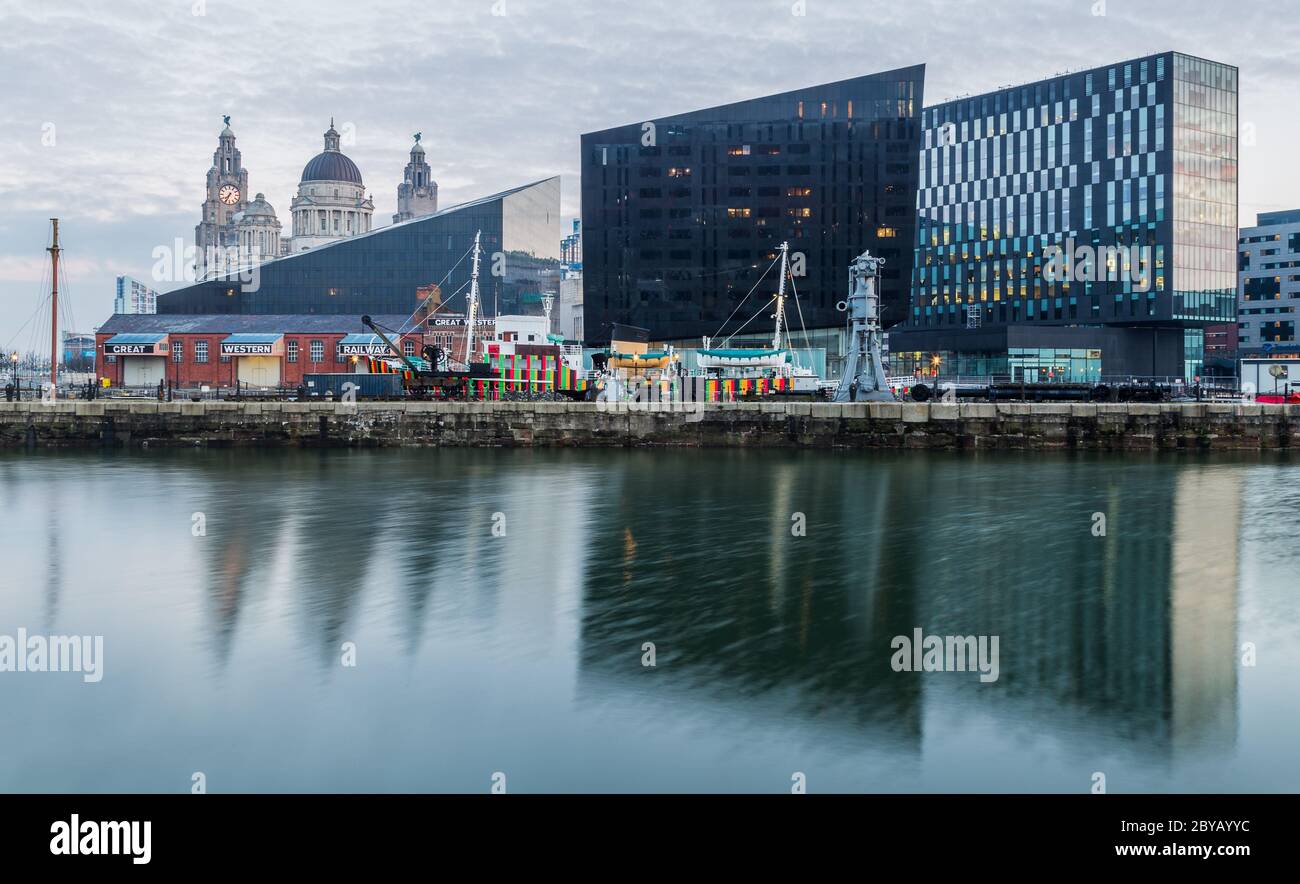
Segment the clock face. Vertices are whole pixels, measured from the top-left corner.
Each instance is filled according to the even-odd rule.
[[[219,191],[219,198],[225,205],[235,205],[240,200],[240,191],[236,186],[228,184],[221,187]]]

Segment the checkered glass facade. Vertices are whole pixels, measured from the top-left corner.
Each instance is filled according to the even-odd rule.
[[[918,191],[918,223],[908,327],[943,329],[1034,323],[1054,325],[1179,325],[1192,328],[1235,319],[1235,266],[1237,194],[1237,69],[1172,52],[937,105],[924,111]],[[1077,259],[1066,274],[1044,272],[1057,247]]]

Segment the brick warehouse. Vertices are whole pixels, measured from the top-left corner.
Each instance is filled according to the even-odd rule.
[[[96,376],[108,379],[113,386],[154,387],[161,381],[177,387],[234,387],[237,380],[254,387],[294,387],[308,374],[354,372],[357,361],[388,350],[354,315],[257,315],[115,314],[96,333]],[[447,347],[464,335],[449,331],[426,335],[420,327],[403,334],[399,342],[408,355],[417,355],[426,341]],[[373,318],[384,329],[400,329],[410,321],[407,315],[378,315]]]

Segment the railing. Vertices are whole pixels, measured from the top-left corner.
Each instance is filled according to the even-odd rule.
[[[170,402],[241,400],[250,401],[279,401],[294,400],[299,397],[299,388],[279,387],[249,387],[242,384],[238,386],[181,387],[137,386],[118,386],[96,390],[93,398],[113,400],[146,400]]]
[[[0,401],[81,400],[98,397],[102,390],[94,385],[67,383],[59,383],[51,393],[48,380],[25,378],[19,378],[17,387],[12,380],[0,380],[0,387],[3,387],[4,399]]]
[[[1184,378],[1163,376],[1109,375],[1090,380],[1072,381],[1059,378],[1036,380],[999,375],[969,377],[954,375],[918,378],[905,376],[891,378],[891,384],[897,391],[909,387],[918,401],[949,398],[997,401],[1051,401],[1078,400],[1128,402],[1180,401],[1240,401],[1248,395],[1239,389],[1235,378],[1207,378],[1197,383],[1188,383]]]
[[[924,383],[931,387],[952,384],[959,386],[987,386],[991,384],[1062,385],[1084,385],[1130,386],[1149,385],[1192,388],[1197,386],[1197,382],[1174,376],[1112,375],[1100,375],[1094,378],[1076,379],[1061,377],[1032,379],[1022,376],[1014,377],[1008,374],[980,375],[971,376],[942,374],[938,377],[928,376],[917,377],[910,375],[889,376],[890,383],[902,382],[908,384]],[[1217,388],[1237,388],[1237,378],[1206,378],[1199,382],[1202,389]]]

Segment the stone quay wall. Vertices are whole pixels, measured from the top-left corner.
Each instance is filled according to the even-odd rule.
[[[839,404],[771,401],[698,406],[696,411],[658,411],[593,403],[473,402],[362,402],[356,403],[98,401],[0,402],[0,447],[289,446],[624,447],[766,447],[842,449],[956,449],[1217,450],[1300,449],[1300,406],[1208,403],[1122,404],[987,404],[901,403]]]

